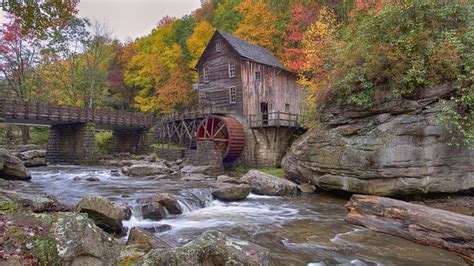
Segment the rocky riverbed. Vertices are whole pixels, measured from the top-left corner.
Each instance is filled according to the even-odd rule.
[[[245,184],[234,184],[243,188],[227,191],[234,201],[218,200],[219,196],[215,191],[228,189],[228,185],[216,188],[216,178],[209,178],[203,174],[190,174],[184,178],[178,178],[171,173],[145,176],[124,176],[120,167],[49,166],[30,169],[32,178],[29,182],[4,183],[17,191],[32,195],[40,193],[47,193],[55,196],[61,204],[68,206],[72,212],[77,204],[88,195],[101,196],[120,206],[129,206],[132,214],[121,223],[126,232],[124,236],[108,234],[103,231],[91,231],[94,241],[108,235],[114,242],[103,242],[101,247],[112,249],[108,257],[114,256],[128,263],[171,263],[175,259],[197,259],[198,254],[190,250],[215,250],[211,248],[224,243],[236,243],[236,246],[220,246],[224,252],[219,254],[226,258],[241,259],[239,249],[254,255],[250,262],[260,264],[269,260],[267,256],[271,256],[271,264],[283,265],[336,264],[370,265],[374,264],[465,265],[464,261],[454,254],[437,248],[422,245],[348,224],[344,220],[346,198],[337,198],[324,193],[293,195],[293,187],[286,187],[285,196],[269,196],[252,194],[259,191],[256,185],[249,184],[253,193],[244,198],[235,196],[249,190]],[[166,193],[173,196],[177,201],[181,214],[164,207],[163,217],[145,218],[143,205],[151,198],[156,198],[159,193]],[[153,236],[151,249],[138,254],[130,251],[126,244],[138,243],[133,239],[143,239],[147,233],[133,228],[142,228]],[[53,215],[57,221],[80,219],[82,214],[66,213]],[[26,241],[8,252],[21,252],[34,248],[35,242]],[[10,227],[13,215],[2,216],[3,228]],[[153,252],[157,245],[167,245],[167,252]],[[229,177],[218,177],[231,185],[237,179]],[[80,246],[75,249],[87,254],[88,246]],[[53,226],[52,232],[59,232],[59,226]],[[77,225],[86,227],[90,221]],[[35,228],[33,234],[42,233]]]

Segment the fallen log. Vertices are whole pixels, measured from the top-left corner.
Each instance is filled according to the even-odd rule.
[[[451,212],[383,197],[360,195],[353,195],[350,200],[346,205],[348,212],[345,220],[350,223],[366,227],[372,230],[404,238],[412,241],[445,249],[456,253],[463,257],[470,264],[474,263],[474,217]]]

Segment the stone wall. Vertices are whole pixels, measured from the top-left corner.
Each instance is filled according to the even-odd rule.
[[[279,167],[284,156],[290,146],[294,130],[289,128],[285,128],[281,127],[279,128],[273,127],[275,128],[244,129],[245,135],[245,148],[242,155],[242,161],[246,164],[255,167]]]
[[[160,158],[165,159],[169,161],[173,161],[184,158],[186,149],[182,148],[157,148],[156,147],[155,152],[159,157]]]
[[[340,190],[356,193],[384,195],[399,195],[444,192],[448,193],[474,190],[474,151],[465,146],[450,145],[451,134],[440,124],[438,118],[444,106],[439,99],[448,99],[454,89],[448,84],[440,87],[423,89],[414,98],[389,99],[369,109],[354,106],[330,104],[321,110],[321,127],[310,130],[292,145],[290,152],[284,158],[283,165],[289,177],[299,183],[311,183],[325,190]]]
[[[94,161],[96,149],[95,140],[95,125],[90,123],[85,124],[56,125],[51,127],[46,152],[46,159],[48,163],[77,164],[85,164]]]
[[[215,149],[213,142],[209,141],[198,141],[196,150],[187,149],[185,152],[185,157],[191,164],[196,165],[206,165],[211,166],[211,172],[216,175],[220,174],[224,172],[223,159],[219,151]]]
[[[145,129],[117,129],[113,131],[112,146],[112,153],[120,153],[125,152],[133,154],[146,154],[150,152],[151,139],[152,132]]]

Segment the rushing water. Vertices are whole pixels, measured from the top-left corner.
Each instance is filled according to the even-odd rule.
[[[437,248],[420,245],[395,237],[370,231],[344,222],[346,211],[344,207],[346,200],[320,194],[291,197],[278,197],[260,196],[252,194],[244,201],[226,203],[212,199],[210,192],[205,183],[164,180],[157,181],[132,178],[120,175],[114,177],[111,172],[118,170],[113,168],[65,166],[48,167],[32,169],[33,180],[20,189],[31,192],[44,192],[54,195],[63,203],[73,205],[87,194],[101,195],[117,202],[127,203],[131,206],[136,205],[136,200],[158,192],[167,192],[177,195],[180,203],[185,212],[181,215],[171,216],[159,221],[143,220],[138,211],[133,211],[132,219],[123,223],[128,227],[152,227],[165,224],[171,225],[171,230],[157,234],[162,239],[174,246],[178,246],[188,242],[206,230],[215,229],[237,238],[254,242],[269,249],[281,265],[332,265],[336,264],[353,265],[464,265],[464,261],[452,253]],[[89,176],[99,177],[100,182],[92,182],[84,180]],[[73,180],[77,176],[82,180]]]

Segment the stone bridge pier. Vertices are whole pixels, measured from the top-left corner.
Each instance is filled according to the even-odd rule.
[[[75,123],[77,124],[57,125],[51,126],[50,131],[46,153],[46,159],[49,163],[72,164],[85,164],[93,162],[96,153],[95,134],[96,127],[94,123]]]
[[[77,124],[55,125],[51,126],[49,138],[46,153],[46,159],[48,163],[59,164],[86,164],[93,163],[97,158],[96,142],[95,139],[96,125],[92,123],[75,123]],[[113,129],[112,148],[111,153],[125,152],[133,154],[145,154],[149,152],[150,146],[149,135],[149,130],[145,129]]]

